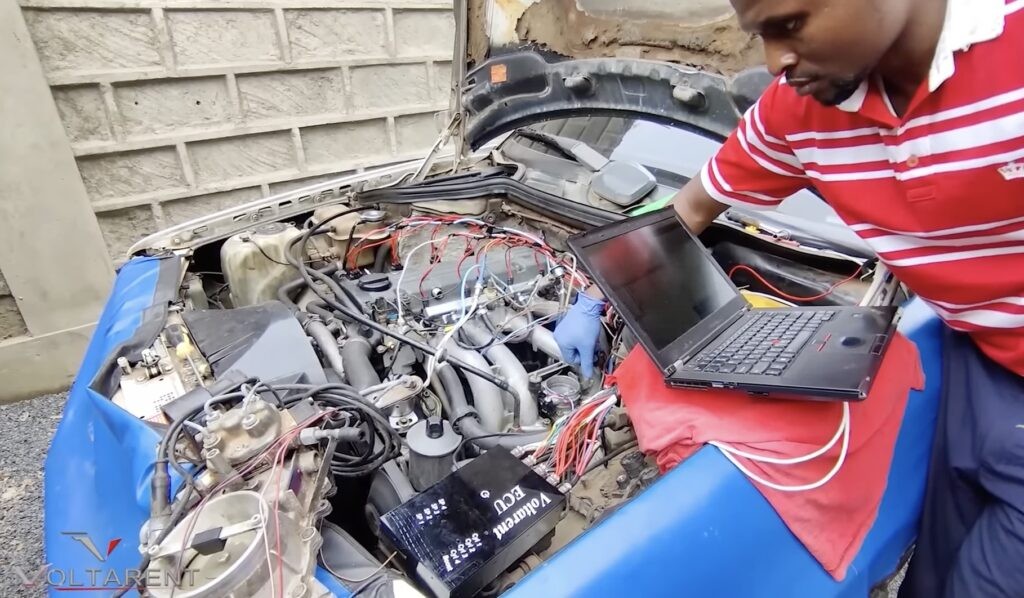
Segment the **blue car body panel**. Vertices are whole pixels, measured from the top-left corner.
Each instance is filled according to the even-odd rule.
[[[56,432],[46,459],[44,501],[46,562],[50,564],[49,585],[51,595],[58,595],[57,587],[86,587],[107,586],[107,575],[117,576],[114,586],[124,583],[127,572],[138,566],[140,556],[137,550],[139,529],[148,516],[149,480],[158,436],[156,432],[90,388],[92,380],[108,356],[133,335],[141,323],[144,311],[152,305],[159,275],[160,259],[142,258],[131,261],[121,269],[68,397],[62,420]],[[70,533],[86,533],[97,547],[105,549],[114,538],[122,542],[101,562]]]
[[[917,534],[941,384],[941,322],[920,302],[909,304],[899,328],[918,346],[926,377],[926,386],[909,397],[884,495],[876,521],[842,583],[835,582],[788,529],[761,494],[717,449],[706,447],[665,475],[659,482],[543,564],[508,594],[514,598],[533,596],[701,596],[817,598],[833,596],[865,597],[870,587],[893,573]]]
[[[877,521],[843,583],[834,582],[794,537],[755,488],[714,449],[705,448],[596,527],[581,536],[511,590],[510,596],[557,596],[676,595],[680,593],[725,596],[864,596],[868,587],[892,573],[916,534],[938,400],[941,324],[922,304],[910,305],[900,327],[919,347],[927,378],[927,388],[910,396],[886,491]],[[122,267],[68,399],[63,418],[52,443],[45,466],[45,548],[50,595],[67,595],[55,586],[116,588],[139,562],[137,533],[148,516],[149,482],[158,434],[89,387],[105,360],[138,329],[157,292],[161,258],[136,258]],[[71,534],[86,533],[103,554],[115,538],[122,542],[100,560]],[[316,576],[341,597],[348,593],[321,568]],[[80,594],[109,596],[109,590]]]

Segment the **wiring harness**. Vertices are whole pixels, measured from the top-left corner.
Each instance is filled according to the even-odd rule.
[[[583,402],[577,407],[556,420],[547,438],[538,445],[529,456],[528,464],[541,463],[556,476],[559,480],[573,484],[589,471],[602,445],[601,440],[601,430],[610,412],[619,403],[615,388],[609,388],[598,392]]]

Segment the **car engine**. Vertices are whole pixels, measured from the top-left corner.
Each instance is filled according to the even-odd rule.
[[[656,481],[659,469],[639,451],[629,417],[607,378],[636,342],[613,311],[603,318],[594,378],[587,379],[563,359],[553,336],[554,324],[589,281],[564,247],[571,230],[552,218],[506,202],[477,200],[320,206],[299,220],[257,224],[218,243],[179,255],[186,267],[162,330],[136,361],[120,359],[115,404],[161,431],[151,490],[151,517],[140,533],[141,585],[153,596],[317,597],[334,591],[319,571],[351,592],[377,595],[484,596],[499,595],[561,548]],[[764,251],[742,232],[707,239],[723,269],[750,262],[806,295],[851,279],[849,260],[832,272]],[[872,282],[856,279],[822,301],[857,302]]]
[[[498,210],[467,215],[426,210],[355,208],[339,205],[317,209],[305,223],[277,222],[258,225],[219,244],[219,251],[193,254],[163,329],[138,362],[120,361],[120,384],[113,401],[163,432],[153,477],[151,518],[141,530],[142,584],[153,596],[323,596],[332,593],[315,575],[318,563],[351,590],[363,583],[415,595],[497,595],[658,475],[636,448],[635,436],[614,392],[598,379],[584,380],[562,358],[552,332],[555,322],[588,281],[562,247],[569,232],[552,221]],[[627,343],[620,322],[609,319],[600,341],[599,368],[609,372],[625,354]]]

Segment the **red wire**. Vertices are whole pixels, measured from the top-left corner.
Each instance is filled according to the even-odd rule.
[[[741,270],[748,272],[773,292],[782,297],[791,301],[798,301],[802,302],[818,300],[828,296],[840,286],[854,279],[861,273],[862,267],[859,266],[853,274],[846,278],[832,285],[825,291],[819,294],[809,297],[801,297],[790,295],[782,291],[770,283],[755,270],[749,266],[743,265],[737,265],[730,269],[728,275],[731,279],[736,271]]]
[[[355,251],[357,247],[366,243],[372,239],[374,235],[388,230],[388,227],[382,227],[370,231],[353,244],[350,238],[348,248],[344,257],[344,261],[348,261],[353,251]],[[363,246],[359,251],[360,252],[367,247]]]
[[[391,237],[378,241],[355,248],[354,247],[355,252],[354,256],[350,250],[349,254],[351,257],[348,258],[348,268],[351,269],[355,268],[358,257],[364,250],[380,246],[390,241]]]
[[[601,404],[597,402],[582,407],[573,414],[567,422],[553,449],[554,459],[555,475],[561,478],[569,471],[573,469],[578,470],[589,448],[588,441],[595,442],[600,428],[600,421],[591,421],[584,425],[580,423],[588,417]]]
[[[278,455],[275,456],[275,468],[278,464],[278,460],[280,460],[280,467],[277,469],[275,479],[275,496],[274,507],[276,555],[277,559],[278,577],[278,582],[277,593],[283,597],[283,557],[281,549],[279,509],[280,493],[281,473],[284,467],[284,452],[287,448],[287,443],[279,449]],[[269,575],[274,575],[272,570]]]
[[[421,276],[418,283],[418,290],[420,295],[422,299],[427,298],[423,289],[423,284],[428,275],[429,275],[436,265],[436,262],[429,265]]]
[[[401,233],[391,236],[391,256],[392,266],[396,266],[400,265],[400,258],[398,252],[398,243]]]
[[[515,246],[510,244],[506,249],[505,254],[505,262],[508,279],[509,284],[511,284],[514,277],[513,270],[512,271],[511,252]]]
[[[471,237],[467,236],[466,239],[466,248],[464,251],[463,255],[459,260],[457,264],[457,275],[461,281],[462,274],[461,269],[463,264],[468,257],[473,254],[471,247]]]
[[[501,241],[497,239],[492,239],[484,246],[482,250],[477,252],[475,258],[475,263],[479,265],[481,256],[485,257],[484,264],[486,268],[486,253],[494,246],[501,243]]]
[[[421,298],[425,298],[425,294],[423,290],[423,283],[427,277],[440,261],[441,256],[443,255],[451,236],[444,238],[440,243],[440,247],[437,254],[434,253],[436,247],[433,245],[430,246],[431,250],[431,263],[419,279],[418,288]]]

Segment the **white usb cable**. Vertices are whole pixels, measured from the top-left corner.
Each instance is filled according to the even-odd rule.
[[[784,492],[798,492],[816,489],[828,483],[838,472],[844,463],[848,453],[850,434],[850,408],[848,402],[843,402],[843,412],[840,425],[830,442],[813,452],[803,456],[784,459],[752,454],[733,447],[729,444],[713,440],[708,443],[719,449],[727,459],[749,478],[767,487]],[[782,465],[791,465],[806,462],[821,456],[828,452],[839,440],[842,436],[842,444],[840,454],[833,468],[822,478],[816,482],[804,485],[794,486],[783,486],[764,479],[751,471],[739,462],[737,457],[742,457],[758,462]]]

